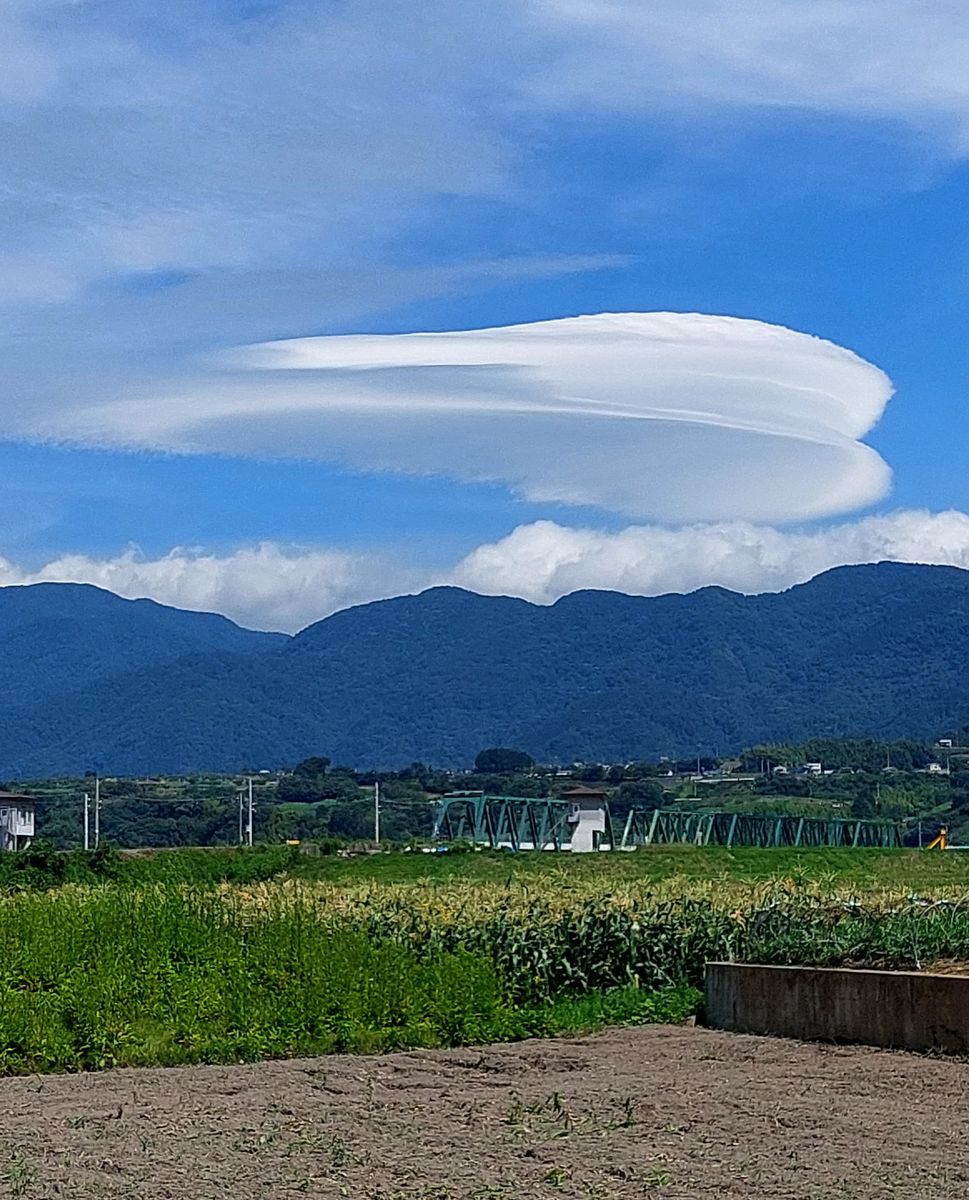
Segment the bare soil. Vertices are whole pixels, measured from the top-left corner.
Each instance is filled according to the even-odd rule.
[[[95,1075],[0,1080],[0,1197],[246,1200],[310,1196],[356,1200],[599,1200],[763,1197],[790,1200],[918,1200],[969,1196],[969,1064],[853,1047],[818,1046],[688,1028],[645,1027],[588,1038],[460,1050],[218,1067],[111,1072]]]

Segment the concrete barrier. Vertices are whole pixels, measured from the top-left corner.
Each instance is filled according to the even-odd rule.
[[[769,1034],[808,1040],[856,1043],[913,1050],[938,1050],[953,1053],[969,1053],[969,976],[948,976],[911,972],[771,966],[714,962],[706,965],[704,1023],[713,1028],[756,1034]]]

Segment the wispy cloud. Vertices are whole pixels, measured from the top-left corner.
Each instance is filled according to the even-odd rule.
[[[775,0],[661,0],[646,4],[633,0],[533,0],[527,8],[538,32],[555,39],[556,52],[535,82],[536,98],[549,104],[625,112],[716,105],[739,109],[789,108],[902,121],[933,133],[957,153],[969,152],[969,76],[964,68],[969,52],[969,27],[963,5],[943,0]]]
[[[475,99],[480,76],[473,44],[451,35],[463,5],[441,26],[430,12],[350,2],[338,9],[289,2],[233,19],[231,7],[187,0],[161,7],[137,0],[97,6],[13,0],[0,15],[4,44],[0,91],[6,133],[0,144],[0,176],[10,187],[1,197],[0,286],[8,256],[58,270],[50,298],[61,300],[68,275],[77,291],[100,280],[146,271],[320,263],[381,247],[418,218],[422,203],[435,196],[494,195],[507,185],[511,150]],[[23,297],[0,292],[0,304]]]
[[[320,266],[386,252],[406,230],[427,224],[440,198],[487,198],[512,205],[522,200],[523,170],[534,153],[527,136],[530,121],[553,120],[562,107],[590,113],[631,112],[650,124],[660,105],[701,121],[724,112],[783,107],[899,120],[936,133],[958,150],[969,150],[969,35],[961,6],[944,0],[754,0],[741,6],[728,0],[608,0],[503,0],[488,9],[467,0],[433,0],[420,6],[374,5],[358,0],[323,6],[292,0],[264,7],[115,0],[95,7],[58,0],[7,0],[0,12],[0,99],[5,131],[0,154],[0,306],[81,294],[93,284],[145,272]],[[36,270],[33,290],[20,283],[26,263]]]

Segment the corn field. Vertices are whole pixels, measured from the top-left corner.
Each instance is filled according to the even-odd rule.
[[[942,960],[969,961],[969,894],[950,887],[925,896],[890,890],[855,893],[823,880],[780,879],[758,884],[671,877],[653,884],[561,872],[522,881],[309,882],[286,879],[246,885],[73,885],[0,897],[0,1073],[247,1059],[418,1046],[452,1045],[592,1029],[613,1021],[682,1020],[698,1007],[705,961],[715,959],[783,963],[920,968]]]

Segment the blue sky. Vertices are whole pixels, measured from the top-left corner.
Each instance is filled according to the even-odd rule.
[[[652,593],[717,583],[750,591],[784,587],[836,563],[888,558],[969,564],[969,476],[963,467],[969,285],[969,16],[952,0],[756,0],[741,7],[723,0],[520,0],[309,4],[10,0],[0,15],[0,360],[4,390],[0,416],[0,583],[73,578],[274,628],[296,628],[347,604],[446,581],[546,602],[578,586]],[[531,333],[416,344],[411,333],[491,329],[596,314],[712,314],[748,322],[636,319],[616,344],[613,325],[555,325],[553,352]],[[850,358],[785,330],[821,338],[858,356]],[[332,335],[394,335],[338,343]],[[262,343],[316,338],[264,351]]]

